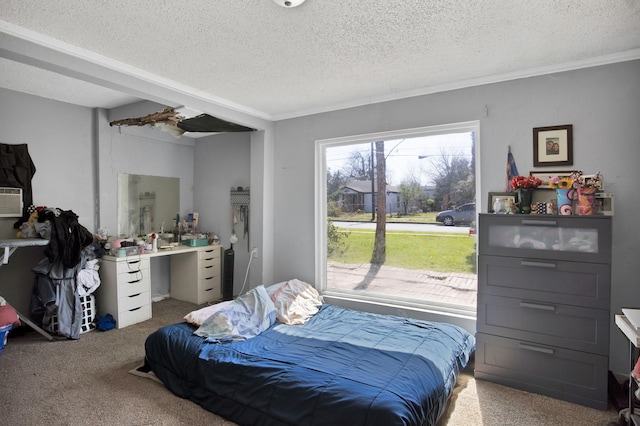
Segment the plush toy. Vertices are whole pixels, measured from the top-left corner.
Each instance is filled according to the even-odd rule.
[[[22,223],[20,229],[17,233],[17,238],[27,239],[28,238],[37,238],[35,227],[35,222],[38,217],[38,212],[34,211],[29,217],[27,222]]]
[[[36,206],[32,205],[27,208],[27,211],[30,215],[27,221],[21,224],[20,229],[17,233],[17,238],[22,239],[32,238],[36,238],[41,237],[36,230],[36,226],[35,224],[38,218],[39,212],[47,208],[44,206]]]

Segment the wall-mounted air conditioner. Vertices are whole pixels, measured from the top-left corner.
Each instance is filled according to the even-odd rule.
[[[23,196],[21,188],[16,188],[0,187],[0,217],[20,217],[24,214],[22,212],[23,206]]]

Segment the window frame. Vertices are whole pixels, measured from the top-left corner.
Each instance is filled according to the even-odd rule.
[[[475,136],[475,149],[474,153],[476,177],[476,221],[478,212],[482,210],[482,197],[477,196],[480,192],[480,121],[474,121],[463,122],[365,134],[325,139],[319,139],[315,141],[315,184],[314,195],[315,205],[314,222],[315,244],[315,277],[316,287],[321,294],[334,298],[365,303],[421,310],[433,310],[440,314],[471,316],[475,317],[476,308],[463,305],[456,305],[433,301],[424,301],[416,299],[367,294],[345,290],[327,289],[327,221],[326,148],[372,142],[378,140],[390,140],[447,134],[473,132]]]

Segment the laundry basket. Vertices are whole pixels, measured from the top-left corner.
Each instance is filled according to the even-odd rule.
[[[82,306],[82,319],[80,333],[82,334],[90,331],[96,328],[94,322],[96,314],[95,301],[95,295],[89,295],[87,296],[79,296],[80,302]],[[58,316],[54,315],[52,318],[52,322],[53,330],[57,333],[59,329]]]

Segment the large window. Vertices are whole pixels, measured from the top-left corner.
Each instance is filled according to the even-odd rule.
[[[453,312],[471,312],[476,310],[476,255],[475,222],[480,201],[476,195],[478,162],[475,153],[479,151],[478,122],[453,124],[316,141],[316,236],[317,240],[316,281],[324,293],[332,296],[421,307]],[[435,220],[438,213],[450,211],[445,222]]]

